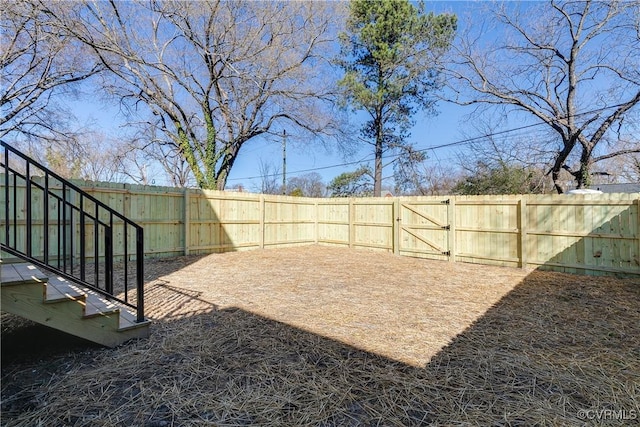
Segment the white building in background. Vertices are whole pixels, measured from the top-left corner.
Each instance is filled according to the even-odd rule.
[[[613,183],[611,184],[601,184],[591,185],[588,187],[589,189],[598,190],[604,193],[640,193],[640,183]]]

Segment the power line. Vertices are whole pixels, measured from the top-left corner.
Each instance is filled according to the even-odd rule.
[[[422,149],[416,150],[414,151],[421,152],[458,145],[462,145],[492,137],[509,133],[543,125],[548,125],[545,121],[532,124],[526,125],[515,128],[490,133],[450,143],[427,147]],[[557,120],[564,120],[570,117],[574,117],[602,112],[610,109],[617,108],[626,104],[616,104],[616,105],[604,107],[597,109],[575,114],[572,116],[561,117]]]
[[[526,129],[544,124],[545,123],[537,123],[535,124],[527,125],[516,128],[506,130],[457,141],[449,143],[431,146],[414,151],[418,152],[424,152],[453,146],[466,144],[494,136]],[[323,170],[355,165],[374,160],[371,155],[368,155],[357,161],[346,162],[342,163],[319,167],[297,170],[289,172],[292,175]],[[272,174],[235,178],[228,179],[228,181],[233,181],[257,179],[265,177],[272,177],[282,175],[278,173]],[[400,154],[393,154],[395,155],[383,156],[382,160],[397,159],[403,155]]]
[[[374,159],[363,158],[363,159],[357,161],[347,162],[344,163],[312,168],[293,171],[289,172],[289,174],[296,174],[315,171],[324,170],[346,166],[354,165],[359,164],[363,162],[369,161]],[[256,179],[260,178],[267,177],[281,176],[281,173],[273,173],[275,174],[270,174],[255,176],[236,178],[231,178],[227,181],[238,180],[245,180]]]
[[[514,128],[493,132],[478,136],[443,144],[436,145],[414,150],[416,152],[425,152],[430,150],[434,150],[460,145],[464,145],[489,138],[510,133],[540,126],[548,124],[544,122],[532,123],[534,124],[525,125]],[[304,169],[288,172],[293,175],[336,168],[355,165],[374,160],[370,154],[360,160],[325,166]],[[575,114],[572,116],[561,117],[557,120],[563,120],[569,117],[577,117],[589,114],[599,113],[611,109],[620,107],[626,104],[615,104],[617,105],[608,106]],[[281,174],[267,174],[267,175],[233,178],[228,179],[228,181],[233,181],[257,179],[267,177],[279,176]],[[402,154],[393,154],[395,155],[383,156],[383,160],[393,159],[396,160],[402,156]]]

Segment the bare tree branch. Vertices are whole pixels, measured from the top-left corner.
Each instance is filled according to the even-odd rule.
[[[60,29],[41,8],[38,2],[34,0],[17,2],[4,2],[1,25],[0,78],[0,137],[11,136],[15,141],[21,138],[30,139],[44,139],[51,141],[69,134],[68,120],[63,117],[70,114],[53,101],[53,94],[62,95],[70,93],[73,85],[90,77],[101,71],[101,67],[91,60],[86,59],[86,51],[74,41],[67,31]]]
[[[162,119],[154,122],[189,166],[199,187],[223,189],[242,146],[252,138],[290,126],[290,134],[295,138],[295,129],[308,140],[337,133],[326,102],[333,95],[330,74],[321,72],[329,63],[323,59],[330,56],[334,22],[339,21],[341,5],[319,2],[261,2],[239,1],[183,2],[104,2],[86,0],[69,11],[53,3],[48,9],[66,27],[74,28],[74,35],[94,52],[109,71],[103,86],[110,94],[135,107],[140,100],[150,113]],[[75,22],[83,23],[79,29]]]
[[[492,17],[504,33],[489,42],[469,31],[458,40],[454,47],[454,52],[443,71],[452,94],[447,100],[463,105],[507,106],[547,125],[556,135],[555,153],[548,168],[558,192],[564,191],[560,178],[562,169],[571,170],[579,188],[587,185],[590,175],[589,170],[596,158],[629,154],[625,151],[602,153],[603,141],[608,140],[611,128],[616,125],[625,126],[624,120],[640,102],[640,45],[633,30],[640,8],[639,1],[623,1],[600,2],[588,0],[577,2],[566,1],[524,5],[525,11],[521,13],[520,6],[508,2],[504,7],[494,7]],[[579,165],[574,171],[567,164],[571,161],[577,161]]]

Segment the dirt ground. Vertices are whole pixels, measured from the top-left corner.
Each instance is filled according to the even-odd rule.
[[[126,344],[116,349],[105,349],[7,315],[2,315],[2,426],[162,426],[315,425],[319,426],[526,425],[640,424],[640,280],[593,277],[397,257],[390,254],[319,246],[307,246],[147,261],[145,267],[147,316],[154,320],[150,338]]]

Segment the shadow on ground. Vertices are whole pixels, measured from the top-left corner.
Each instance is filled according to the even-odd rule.
[[[3,364],[8,363],[31,361],[50,356],[63,356],[79,351],[98,349],[102,347],[89,341],[33,322],[8,313],[2,313],[0,319],[2,331],[2,345],[0,349]],[[151,259],[146,262],[145,279],[146,284],[153,283],[152,291],[146,293],[146,298],[155,306],[156,314],[160,309],[163,317],[181,316],[185,314],[184,309],[191,314],[199,309],[197,304],[198,294],[188,290],[183,290],[170,286],[163,281],[161,277],[175,272],[200,260],[203,256],[192,256],[167,259]],[[135,274],[135,266],[129,263],[130,277]],[[203,303],[206,308],[210,307],[211,303]],[[89,270],[89,275],[93,274],[93,270]]]
[[[42,420],[46,425],[100,426],[135,425],[150,427],[167,426],[262,425],[368,426],[477,425],[567,425],[639,423],[640,411],[640,281],[596,278],[535,271],[419,369],[237,308],[218,309],[193,292],[160,284],[152,290],[150,300],[171,301],[164,318],[158,311],[151,337],[113,349],[100,349],[82,343],[61,352],[56,338],[28,348],[31,359],[22,361],[17,331],[2,337],[2,425],[31,426]],[[609,410],[607,419],[595,411]],[[26,330],[22,340],[33,339]]]

